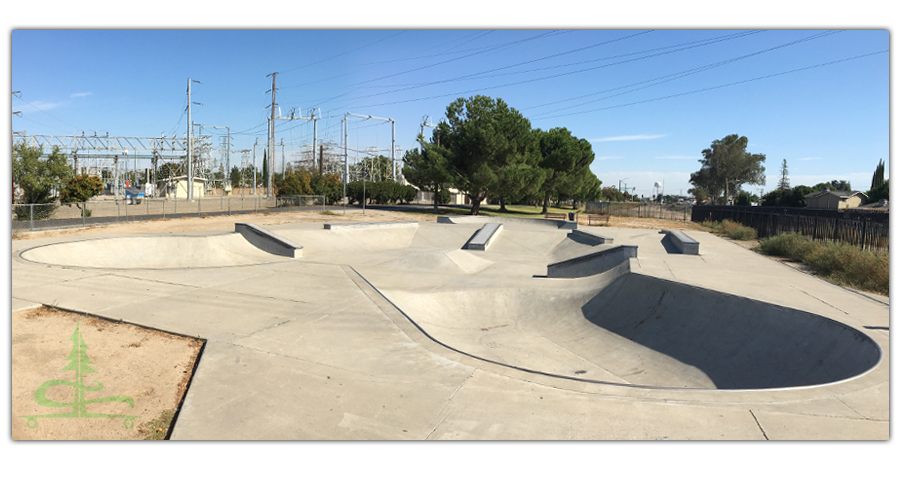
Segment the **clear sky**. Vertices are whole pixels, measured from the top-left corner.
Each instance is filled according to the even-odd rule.
[[[579,29],[253,30],[13,30],[11,34],[11,86],[21,97],[12,96],[12,129],[29,134],[139,136],[186,134],[187,79],[203,82],[192,86],[193,122],[232,129],[232,152],[265,143],[271,72],[278,72],[276,99],[283,117],[294,107],[305,117],[315,108],[323,117],[318,123],[318,140],[340,143],[341,117],[347,112],[396,120],[396,144],[403,150],[413,148],[424,116],[437,123],[453,99],[480,94],[501,98],[523,114],[537,128],[565,127],[578,137],[591,140],[596,157],[592,169],[607,187],[621,182],[644,195],[652,194],[654,180],[664,182],[666,193],[687,193],[690,173],[699,169],[700,152],[714,140],[733,133],[749,137],[749,152],[766,154],[767,192],[777,184],[782,160],[787,160],[792,185],[846,178],[855,189],[867,190],[878,160],[889,162],[889,34],[888,30],[832,29],[681,29]],[[351,149],[377,148],[389,157],[391,124],[383,121],[353,119],[349,131]],[[277,121],[276,143],[284,142],[288,162],[313,141],[311,121]],[[239,155],[232,153],[231,164],[240,163]],[[747,186],[757,193],[763,186]]]

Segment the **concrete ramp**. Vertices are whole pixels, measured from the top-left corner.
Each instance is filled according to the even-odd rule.
[[[522,370],[587,381],[649,387],[705,389],[771,389],[828,384],[861,375],[877,365],[882,355],[876,343],[861,332],[820,316],[736,296],[710,291],[629,272],[625,262],[607,272],[577,281],[554,281],[535,288],[476,288],[465,290],[386,290],[385,295],[435,341],[479,359]]]
[[[62,266],[111,269],[168,269],[221,267],[249,265],[283,261],[288,259],[259,249],[238,233],[217,235],[199,236],[163,236],[106,238],[53,244],[33,248],[22,253],[21,257],[26,260],[39,263]]]

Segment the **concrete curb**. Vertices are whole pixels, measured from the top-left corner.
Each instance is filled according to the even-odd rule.
[[[383,222],[379,223],[324,223],[324,230],[338,230],[361,229],[386,228],[405,227],[413,226],[417,227],[419,222]]]
[[[578,229],[573,229],[571,234],[579,236],[583,236],[597,241],[602,244],[608,243],[612,243],[614,241],[613,238],[606,237],[589,231]]]
[[[498,223],[488,223],[483,226],[476,232],[466,245],[466,249],[471,250],[479,250],[484,251],[490,246],[502,230],[503,225]]]
[[[261,250],[273,254],[293,258],[302,256],[302,247],[291,241],[254,224],[244,223],[235,223],[235,232],[239,233],[250,243]]]
[[[577,278],[590,276],[603,273],[632,258],[636,258],[638,246],[634,245],[619,245],[607,249],[554,263],[547,265],[547,278]]]
[[[664,230],[662,231],[668,239],[682,254],[693,255],[699,255],[699,242],[698,242],[681,231],[675,230]]]
[[[556,219],[531,218],[519,217],[487,216],[476,216],[463,215],[459,216],[437,216],[437,223],[449,223],[453,224],[466,223],[487,223],[493,221],[500,221],[500,223],[514,225],[530,225],[553,226],[559,229],[577,229],[577,222],[573,221],[567,221]]]

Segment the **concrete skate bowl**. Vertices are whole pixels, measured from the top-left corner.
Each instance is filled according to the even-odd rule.
[[[53,244],[36,247],[22,252],[19,256],[24,260],[37,263],[68,267],[111,269],[157,269],[208,268],[252,265],[291,260],[261,250],[249,242],[239,233],[204,236],[162,236],[105,238]]]
[[[577,380],[639,387],[718,390],[755,390],[806,387],[838,382],[859,376],[874,368],[881,360],[881,350],[875,342],[861,332],[827,318],[792,309],[629,272],[624,266],[591,280],[591,285],[509,290],[488,288],[428,293],[391,291],[386,295],[434,341],[475,358],[524,371]]]

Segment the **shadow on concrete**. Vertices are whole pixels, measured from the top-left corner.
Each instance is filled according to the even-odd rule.
[[[637,274],[627,274],[617,278],[618,286],[607,286],[581,308],[585,318],[600,327],[704,372],[718,389],[767,389],[817,385],[839,381],[859,375],[874,367],[881,358],[881,351],[874,341],[857,330],[820,316],[753,300]]]

